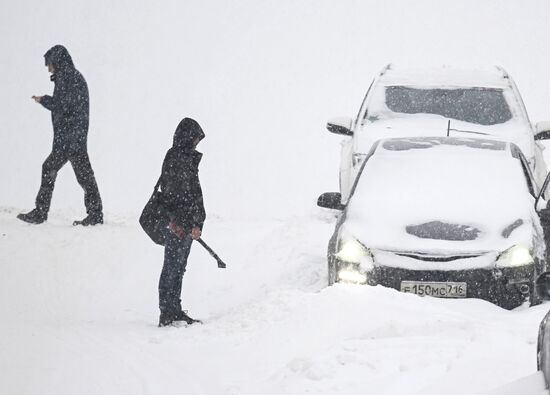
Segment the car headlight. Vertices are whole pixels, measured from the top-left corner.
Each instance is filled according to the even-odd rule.
[[[370,250],[354,239],[351,238],[339,243],[341,246],[336,256],[337,259],[345,263],[338,271],[338,279],[345,282],[360,283],[366,283],[367,279],[367,272],[373,268],[374,264],[374,260]]]
[[[359,263],[362,257],[366,255],[367,251],[365,247],[356,240],[354,239],[350,239],[343,242],[342,246],[336,255],[337,258],[343,261],[348,262],[352,262]]]
[[[512,247],[501,253],[496,262],[498,266],[505,267],[514,267],[527,265],[532,264],[534,260],[528,248],[522,245],[516,245]]]

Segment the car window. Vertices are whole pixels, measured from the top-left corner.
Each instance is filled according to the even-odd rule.
[[[388,109],[395,113],[412,114],[434,114],[461,121],[482,125],[492,125],[504,123],[511,119],[513,115],[504,96],[502,89],[492,88],[425,89],[403,86],[386,86],[385,91],[385,103]]]

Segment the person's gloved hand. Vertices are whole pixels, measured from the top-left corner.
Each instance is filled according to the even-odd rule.
[[[197,240],[201,237],[201,233],[202,233],[200,228],[196,227],[194,227],[191,232],[191,236],[193,240]]]
[[[173,221],[171,221],[168,226],[171,231],[179,238],[182,239],[185,237],[185,232],[184,228],[178,225]]]

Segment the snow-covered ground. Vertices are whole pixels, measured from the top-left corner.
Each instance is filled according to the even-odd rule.
[[[175,328],[157,328],[157,284],[162,262],[162,249],[149,242],[134,218],[110,216],[103,227],[75,228],[70,225],[72,216],[54,212],[48,223],[37,226],[26,225],[15,219],[16,209],[0,209],[2,259],[0,297],[0,394],[246,394],[361,393],[384,394],[479,394],[521,379],[522,394],[542,394],[544,387],[541,376],[536,374],[536,341],[538,324],[550,305],[506,311],[481,300],[450,300],[423,298],[380,287],[341,285],[327,288],[325,252],[327,240],[333,229],[333,215],[323,211],[279,221],[229,221],[210,219],[204,237],[227,262],[227,270],[218,269],[210,256],[195,244],[184,281],[183,303],[192,316],[205,320],[203,325]]]

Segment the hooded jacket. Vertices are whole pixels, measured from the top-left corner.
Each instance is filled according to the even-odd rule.
[[[202,228],[206,216],[203,201],[203,197],[198,175],[198,166],[203,155],[195,150],[195,141],[204,139],[205,135],[199,124],[191,118],[184,118],[179,124],[174,134],[173,145],[168,151],[163,162],[160,187],[169,218],[188,232],[195,227]]]
[[[56,45],[46,52],[44,56],[46,65],[52,64],[55,70],[50,79],[55,83],[53,96],[45,95],[40,102],[45,108],[51,111],[52,122],[54,131],[53,151],[67,151],[72,152],[86,150],[86,145],[89,122],[89,96],[87,84],[83,76],[75,68],[71,57],[66,48],[60,45]]]

